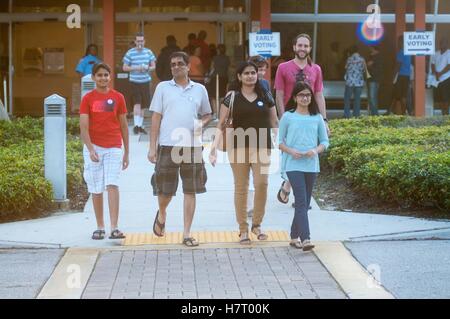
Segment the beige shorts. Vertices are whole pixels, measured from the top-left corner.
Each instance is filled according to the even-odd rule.
[[[89,152],[85,144],[83,148],[84,166],[84,171],[83,176],[90,193],[98,194],[103,193],[108,185],[113,185],[118,186],[120,175],[122,168],[123,152],[121,148],[105,148],[94,145],[94,148],[99,157],[99,162],[93,162],[90,158]]]

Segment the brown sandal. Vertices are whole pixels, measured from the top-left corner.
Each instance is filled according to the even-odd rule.
[[[259,225],[257,226],[252,226],[251,230],[253,234],[255,234],[256,235],[258,240],[262,241],[263,240],[267,240],[269,236],[261,231],[261,227]]]
[[[239,235],[240,239],[239,243],[242,245],[247,245],[251,244],[251,241],[249,237],[247,232],[243,232],[245,233],[240,233]]]
[[[161,237],[163,237],[165,233],[165,223],[158,222],[160,221],[158,219],[159,215],[159,209],[156,214],[153,226],[153,232],[156,236]],[[157,232],[156,230],[156,226],[158,226],[160,230],[160,232]]]
[[[199,244],[195,238],[191,237],[187,238],[184,238],[182,243],[186,246],[189,247],[194,247],[199,246]]]

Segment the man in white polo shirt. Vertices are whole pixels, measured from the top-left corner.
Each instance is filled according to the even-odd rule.
[[[184,197],[184,223],[183,244],[189,247],[198,246],[197,240],[189,235],[195,210],[196,200],[196,194],[207,192],[205,186],[207,177],[202,154],[202,144],[201,139],[202,129],[211,119],[211,109],[206,89],[203,85],[192,81],[188,78],[189,68],[189,56],[183,52],[174,52],[170,58],[170,64],[173,80],[160,82],[156,88],[150,108],[153,112],[148,160],[155,164],[155,171],[152,177],[153,194],[158,197],[159,209],[156,214],[153,226],[153,233],[161,238],[165,232],[166,209],[177,190],[179,174],[182,180]]]
[[[431,59],[432,67],[432,71],[438,82],[439,83],[437,87],[434,91],[435,101],[439,108],[440,107],[442,111],[442,115],[449,115],[450,89],[450,50],[448,47],[448,39],[442,38],[439,43],[439,50]]]

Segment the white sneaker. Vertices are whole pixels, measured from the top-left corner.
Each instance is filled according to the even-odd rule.
[[[303,250],[304,251],[308,251],[314,248],[316,246],[314,245],[309,241],[311,240],[305,240],[302,242]]]

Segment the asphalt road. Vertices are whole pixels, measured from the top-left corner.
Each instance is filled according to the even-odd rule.
[[[369,241],[345,242],[346,246],[360,263],[373,274],[378,281],[397,298],[427,299],[442,298],[450,299],[450,230],[444,230],[398,235]]]
[[[64,253],[64,249],[0,249],[0,299],[31,299],[35,298],[52,273],[57,264]]]

